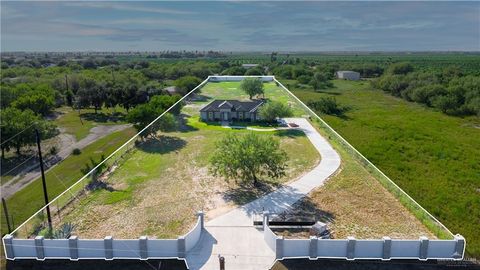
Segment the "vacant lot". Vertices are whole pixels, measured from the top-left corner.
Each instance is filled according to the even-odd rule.
[[[480,197],[479,193],[480,173],[480,121],[479,117],[463,118],[448,116],[420,105],[395,98],[375,90],[371,90],[368,82],[333,81],[336,87],[319,92],[307,88],[293,87],[294,82],[285,80],[284,84],[290,84],[290,89],[304,102],[317,100],[321,97],[333,96],[343,105],[351,106],[351,110],[342,118],[326,115],[322,116],[326,121],[364,155],[375,164],[403,189],[455,233],[460,233],[467,238],[467,252],[475,256],[480,256],[480,229],[478,225],[480,221]]]
[[[104,108],[96,113],[94,109],[83,109],[75,110],[70,107],[65,106],[56,110],[57,117],[54,121],[55,124],[66,133],[74,135],[77,141],[85,137],[90,133],[90,129],[99,125],[108,125],[125,124],[125,109],[118,106],[114,108]]]
[[[113,133],[85,147],[80,155],[72,155],[46,173],[47,189],[51,200],[78,180],[84,175],[84,170],[86,166],[91,164],[91,160],[100,161],[102,156],[107,156],[120,146],[131,137],[134,135],[134,128],[129,128],[120,132]],[[6,201],[14,222],[14,228],[19,225],[41,208],[44,204],[42,186],[40,179],[39,178],[15,194]],[[6,220],[2,211],[2,233],[6,233]]]

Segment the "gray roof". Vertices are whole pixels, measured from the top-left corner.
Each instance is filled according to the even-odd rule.
[[[227,100],[215,100],[203,107],[200,111],[201,112],[218,112],[222,109],[231,109],[231,111],[250,112],[255,112],[264,102],[265,101],[261,99],[258,99],[249,101]]]

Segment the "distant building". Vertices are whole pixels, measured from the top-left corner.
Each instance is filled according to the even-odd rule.
[[[254,68],[255,67],[259,66],[259,64],[242,64],[242,67],[246,69]]]
[[[353,71],[337,71],[336,73],[336,77],[339,79],[350,80],[360,80],[360,73]]]
[[[232,100],[215,100],[210,103],[204,107],[200,111],[201,119],[204,121],[236,121],[234,120],[243,121],[256,121],[261,120],[258,111],[260,107],[264,104],[264,100],[259,99],[257,100],[244,101]]]

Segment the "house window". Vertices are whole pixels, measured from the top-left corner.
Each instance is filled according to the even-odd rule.
[[[238,112],[238,116],[239,120],[243,120],[243,115],[244,117],[243,112]]]
[[[213,120],[213,116],[214,118],[213,113],[214,112],[208,112],[208,116],[209,120]]]

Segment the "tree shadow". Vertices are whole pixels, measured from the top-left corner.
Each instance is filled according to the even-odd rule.
[[[93,113],[89,112],[87,113],[81,113],[80,116],[81,117],[86,120],[96,122],[103,123],[112,122],[116,122],[125,121],[125,114],[120,112],[111,113],[107,114],[108,113],[101,112]]]
[[[259,181],[256,185],[249,183],[244,183],[237,186],[233,188],[228,189],[223,195],[223,199],[228,202],[232,202],[238,205],[243,205],[248,203],[260,197],[273,191],[281,185],[281,184],[272,181],[266,182]]]
[[[200,130],[196,127],[192,126],[188,124],[188,119],[190,116],[186,114],[182,113],[177,117],[178,126],[178,130],[181,132],[188,132],[197,131]]]
[[[212,97],[210,97],[205,95],[193,93],[188,99],[189,101],[194,102],[203,102],[207,101],[212,100]]]
[[[314,92],[319,93],[330,95],[337,96],[342,95],[342,93],[337,92],[333,92],[322,90],[317,90]]]
[[[287,221],[301,221],[310,220],[319,221],[325,223],[330,223],[334,221],[335,217],[333,213],[320,209],[311,199],[310,197],[304,197],[293,204],[291,208],[288,210],[278,214],[276,217],[272,218],[272,220]]]
[[[171,153],[169,152],[177,151],[186,146],[187,141],[177,137],[169,136],[165,135],[161,135],[157,137],[149,137],[143,141],[136,141],[136,147],[142,151],[149,153],[162,154]]]
[[[306,135],[304,132],[298,129],[289,129],[287,130],[277,130],[275,134],[276,136],[281,137],[295,138],[300,137],[305,137]]]
[[[20,173],[26,168],[28,168],[38,163],[38,159],[35,155],[32,159],[32,156],[36,154],[32,153],[26,154],[22,152],[20,155],[16,155],[3,158],[0,162],[1,175],[2,177],[11,176],[15,176]]]
[[[309,197],[305,197],[294,203],[288,210],[287,210],[278,214],[279,215],[272,216],[271,221],[303,222],[311,222],[313,223],[319,221],[328,224],[332,223],[334,221],[335,217],[333,213],[320,209]],[[307,238],[312,235],[309,228],[274,228],[273,231],[278,235],[282,235],[287,238]],[[330,229],[327,224],[327,228]],[[330,232],[330,238],[332,237]]]

